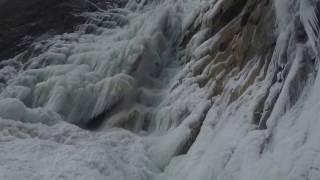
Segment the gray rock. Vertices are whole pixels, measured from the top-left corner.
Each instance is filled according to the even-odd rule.
[[[91,1],[83,0],[0,0],[0,60],[12,57],[26,49],[36,38],[46,34],[46,37],[68,32],[74,31],[76,26],[84,22],[85,21],[84,17],[76,16],[74,15],[87,11],[96,11],[97,7],[102,9],[106,9],[112,6],[123,6],[125,1],[107,0],[95,0]]]

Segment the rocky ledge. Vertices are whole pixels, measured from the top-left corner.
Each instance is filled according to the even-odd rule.
[[[88,11],[95,11],[98,9],[107,9],[113,7],[123,6],[125,3],[121,0],[66,0],[26,0],[28,1],[20,0],[0,0],[0,60],[11,58],[24,50],[33,42],[40,39],[46,39],[54,35],[69,32],[73,32],[77,26],[85,21],[85,17],[79,16],[80,13]]]

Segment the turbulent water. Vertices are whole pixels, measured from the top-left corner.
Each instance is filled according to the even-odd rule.
[[[320,3],[315,0],[129,0],[124,8],[99,9],[95,12],[81,13],[88,20],[75,31],[33,43],[26,51],[10,59],[0,62],[0,144],[0,180],[41,180],[45,179],[88,180],[268,180],[320,180],[320,95],[320,78],[318,73],[319,59],[319,13]]]

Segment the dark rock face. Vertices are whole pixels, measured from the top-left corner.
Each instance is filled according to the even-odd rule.
[[[110,0],[96,0],[92,1],[82,0],[0,0],[0,60],[12,57],[21,52],[36,39],[43,36],[48,37],[58,34],[74,31],[77,25],[85,22],[85,18],[77,15],[82,12],[91,11],[95,11],[98,9],[107,9],[111,7],[120,6],[124,5],[124,1]]]

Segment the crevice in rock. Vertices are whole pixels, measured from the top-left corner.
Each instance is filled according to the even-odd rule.
[[[114,104],[116,105],[111,106],[111,108],[109,108],[97,115],[89,120],[88,120],[86,124],[78,124],[78,126],[84,129],[90,130],[93,131],[98,130],[109,116],[113,113],[111,112],[115,110],[118,105],[119,104]]]
[[[242,16],[240,24],[241,26],[242,27],[246,25],[248,21],[251,14],[250,12],[247,12]]]
[[[192,146],[196,140],[198,136],[200,133],[201,128],[203,125],[204,121],[206,118],[208,112],[212,106],[212,103],[210,106],[206,108],[201,117],[198,121],[197,124],[192,127],[190,127],[191,131],[191,134],[188,140],[187,141],[179,151],[176,156],[186,154]]]
[[[224,11],[221,16],[221,21],[225,24],[227,24],[228,23],[239,15],[245,6],[247,2],[247,0],[241,0],[243,1],[238,1],[232,4],[232,6],[231,6]]]

